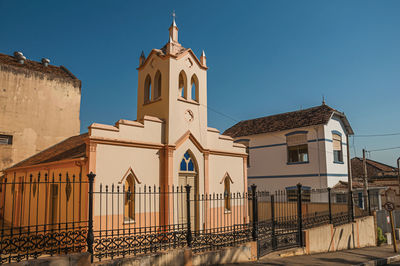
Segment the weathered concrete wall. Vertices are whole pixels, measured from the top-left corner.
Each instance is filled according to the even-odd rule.
[[[21,262],[8,264],[8,265],[13,266],[82,266],[91,265],[90,262],[90,254],[85,252],[83,253],[77,253],[73,254],[56,256],[52,257],[47,257],[41,258],[34,260],[23,261]]]
[[[80,130],[80,121],[79,117],[81,92],[80,86],[73,80],[49,77],[45,74],[39,74],[33,71],[28,71],[24,73],[13,72],[0,66],[0,134],[13,136],[12,145],[0,144],[0,171],[70,136],[79,134]]]
[[[356,219],[354,223],[345,224],[340,226],[333,227],[332,225],[326,225],[306,230],[305,232],[306,242],[306,253],[309,254],[334,251],[346,249],[350,249],[371,246],[375,246],[376,242],[376,236],[373,216],[369,216],[362,218]]]
[[[248,262],[257,260],[257,246],[256,242],[250,242],[234,247],[228,247],[220,250],[193,254],[191,249],[177,249],[146,256],[140,256],[129,258],[125,258],[110,260],[102,262],[96,262],[95,265],[105,265],[112,266],[116,265],[121,266],[148,266],[191,265],[218,265],[230,263]]]
[[[257,260],[257,246],[256,242],[250,242],[234,247],[228,247],[224,249],[196,254],[193,254],[191,249],[176,249],[143,256],[135,256],[110,260],[110,259],[90,264],[90,257],[88,253],[82,253],[49,257],[9,264],[13,266],[34,266],[38,265],[45,266],[66,266],[73,265],[84,266],[88,265],[127,266],[146,266],[193,265],[217,265],[229,263],[234,263],[254,261]]]

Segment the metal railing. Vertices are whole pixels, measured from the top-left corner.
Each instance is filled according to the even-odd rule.
[[[339,225],[343,223],[352,222],[354,218],[371,214],[371,209],[364,210],[360,203],[365,198],[328,189],[322,190],[311,190],[299,184],[285,191],[258,191],[254,184],[249,191],[237,193],[217,193],[199,194],[195,187],[187,186],[160,187],[139,185],[107,184],[95,184],[95,176],[92,172],[86,177],[58,173],[44,174],[39,173],[35,176],[23,177],[14,176],[0,181],[0,263],[8,263],[37,258],[43,255],[63,254],[86,251],[91,254],[91,261],[153,253],[174,248],[189,247],[194,252],[213,250],[250,241],[257,241],[261,255],[273,250],[304,245],[303,230],[309,228],[326,224]]]

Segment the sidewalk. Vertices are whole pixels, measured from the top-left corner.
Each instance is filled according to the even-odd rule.
[[[282,258],[272,254],[262,257],[259,261],[250,263],[230,264],[229,265],[278,265],[356,265],[368,263],[364,265],[377,265],[373,261],[380,259],[384,259],[396,256],[392,261],[400,261],[400,253],[396,254],[393,250],[393,246],[389,246],[385,245],[385,246],[356,249],[310,255],[293,256]],[[378,265],[387,265],[385,263]]]

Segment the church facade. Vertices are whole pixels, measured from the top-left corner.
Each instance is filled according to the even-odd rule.
[[[135,191],[147,185],[158,187],[162,191],[168,191],[174,186],[183,187],[190,184],[193,195],[227,194],[236,192],[247,193],[247,155],[245,145],[234,142],[232,137],[221,135],[218,130],[207,126],[207,70],[205,53],[198,59],[192,50],[183,47],[178,41],[178,28],[174,20],[169,30],[169,42],[160,49],[153,49],[147,57],[142,53],[139,60],[138,77],[137,120],[118,120],[115,125],[109,125],[94,123],[90,126],[88,133],[70,138],[6,170],[7,179],[27,180],[30,175],[36,176],[38,172],[47,172],[49,176],[60,173],[85,177],[90,171],[96,174],[94,186],[95,192],[111,184],[120,185],[126,191]],[[95,198],[94,208],[95,225],[104,215]],[[244,210],[239,220],[243,221],[247,219],[247,210]],[[53,197],[54,205],[66,199]],[[53,217],[49,212],[39,217]],[[72,207],[73,202],[66,203],[67,208]],[[82,193],[86,193],[88,188],[84,185]],[[125,221],[127,217],[120,217],[119,221]],[[176,222],[170,216],[168,222]],[[168,201],[160,196],[160,201]],[[42,211],[52,212],[51,208]],[[21,197],[20,201],[27,201]],[[159,209],[165,213],[169,211]],[[141,204],[137,202],[133,205]]]

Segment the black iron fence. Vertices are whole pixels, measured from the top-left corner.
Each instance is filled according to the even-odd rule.
[[[87,203],[88,187],[88,180],[79,176],[44,174],[39,173],[35,176],[31,175],[27,178],[14,175],[13,177],[0,180],[0,263],[7,263],[29,259],[35,259],[42,255],[64,254],[74,252],[80,252],[86,250],[86,246],[88,227]]]
[[[304,245],[303,230],[308,228],[330,223],[336,225],[353,221],[354,218],[370,214],[374,204],[360,205],[359,200],[369,201],[358,196],[329,189],[314,190],[298,185],[283,191],[260,191],[253,185],[249,191],[237,193],[217,193],[199,194],[195,187],[185,186],[160,187],[130,184],[94,185],[95,175],[91,174],[84,178],[80,176],[50,173],[43,174],[39,173],[35,176],[23,177],[14,176],[0,181],[0,249],[1,263],[6,263],[36,258],[42,255],[51,255],[86,251],[91,254],[92,261],[145,254],[182,247],[190,247],[193,252],[213,250],[250,241],[257,241],[260,256],[273,250]]]

